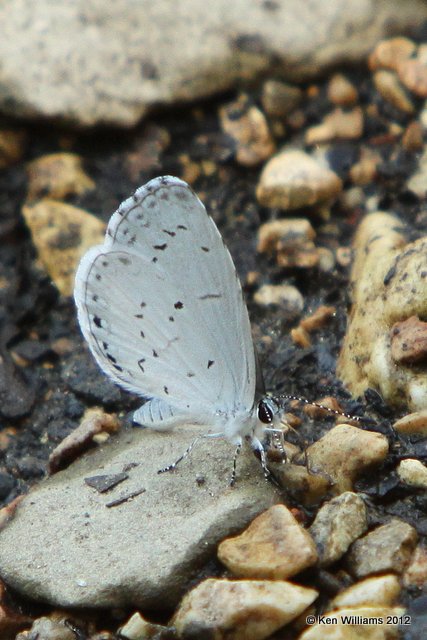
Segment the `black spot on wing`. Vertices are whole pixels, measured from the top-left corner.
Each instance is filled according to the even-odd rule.
[[[138,365],[140,369],[144,374],[145,370],[143,366],[144,361],[145,363],[145,358],[140,358],[142,359],[138,360]]]
[[[190,378],[195,377],[195,373],[193,372],[187,372],[187,374],[186,374],[188,378]]]
[[[184,226],[186,225],[179,224],[177,227],[177,229],[182,230],[188,230],[188,227]]]
[[[102,328],[102,321],[100,317],[95,315],[93,318],[93,321],[96,327],[101,328]]]
[[[210,250],[209,248],[205,246],[201,246],[201,249],[205,252],[209,252]]]
[[[212,360],[208,360],[207,368],[209,369],[214,363],[216,361]]]
[[[175,237],[176,236],[176,232],[165,229],[162,229],[163,232],[167,234],[171,237]]]
[[[141,338],[145,338],[145,334],[141,329],[140,334]]]
[[[156,250],[164,251],[167,247],[168,246],[167,243],[164,243],[160,245],[153,245],[153,248]]]
[[[184,306],[182,302],[181,301],[177,301],[174,305],[174,308],[178,310],[182,309]]]
[[[157,351],[153,349],[152,351],[153,357],[157,358],[159,357],[157,352],[155,352]]]
[[[126,257],[121,256],[120,255],[119,260],[122,264],[127,266],[131,264],[131,260],[130,259]]]
[[[136,314],[134,317],[138,319],[143,319],[144,317],[144,315],[142,314]]]
[[[170,322],[174,322],[175,320],[173,316],[169,316],[169,318],[168,318]]]
[[[120,366],[116,364],[111,365],[115,368],[113,369],[115,369],[120,372],[123,372],[123,368]]]
[[[165,394],[169,395],[167,394],[169,394],[168,387],[166,386],[164,386],[164,390]]]

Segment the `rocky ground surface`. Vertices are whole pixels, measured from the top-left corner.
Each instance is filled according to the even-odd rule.
[[[394,10],[392,3],[347,3],[347,16],[316,2],[298,32],[298,4],[288,3],[289,19],[282,41],[278,40],[282,3],[264,0],[242,23],[236,3],[224,33],[234,33],[233,48],[220,48],[213,35],[221,12],[207,25],[189,3],[176,24],[196,27],[208,35],[205,53],[187,47],[168,75],[165,54],[152,54],[161,25],[165,39],[171,28],[159,5],[143,16],[154,26],[147,58],[137,57],[138,39],[122,38],[122,56],[111,54],[110,77],[73,75],[68,86],[55,83],[82,38],[102,43],[113,26],[108,20],[71,38],[42,38],[43,25],[26,2],[6,16],[8,29],[35,51],[32,65],[22,65],[22,86],[11,81],[2,111],[34,119],[27,122],[3,120],[0,129],[0,239],[0,500],[0,637],[21,640],[130,640],[178,638],[309,640],[325,637],[325,618],[337,639],[422,639],[427,625],[427,444],[427,212],[427,52],[424,3],[408,2]],[[108,219],[119,203],[150,178],[166,174],[180,176],[194,188],[219,226],[242,280],[267,389],[275,393],[299,395],[347,414],[347,418],[292,400],[287,405],[285,436],[286,464],[273,446],[268,455],[274,483],[265,481],[257,458],[245,450],[238,461],[236,486],[229,487],[234,448],[219,439],[199,442],[186,460],[168,475],[155,472],[178,457],[198,432],[190,425],[166,434],[133,428],[132,416],[140,401],[116,388],[99,370],[81,337],[71,296],[76,265],[87,248],[102,241]],[[52,58],[50,71],[38,76],[45,90],[30,90],[28,80]],[[75,129],[97,123],[130,127],[146,113],[152,114],[133,129]],[[3,71],[16,65],[4,39],[0,47]],[[83,25],[97,10],[96,1],[79,9]],[[274,17],[256,31],[259,11]],[[147,82],[137,89],[136,68]],[[94,45],[93,66],[104,51]],[[204,103],[195,100],[222,91]],[[37,47],[36,31],[46,46]],[[291,42],[294,67],[289,73]]]

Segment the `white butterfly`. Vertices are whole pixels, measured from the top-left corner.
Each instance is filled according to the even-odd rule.
[[[109,222],[104,243],[89,250],[81,261],[76,274],[75,297],[81,329],[95,358],[102,370],[120,386],[149,400],[134,413],[134,421],[147,427],[165,430],[184,423],[201,425],[210,436],[226,438],[240,449],[243,437],[249,439],[254,449],[259,450],[266,474],[265,455],[261,442],[266,426],[276,422],[280,410],[272,398],[262,398],[248,314],[237,273],[230,255],[215,224],[203,205],[188,185],[180,179],[167,176],[153,179],[120,205]]]

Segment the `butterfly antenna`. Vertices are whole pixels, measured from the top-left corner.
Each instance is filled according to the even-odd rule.
[[[282,394],[278,396],[274,396],[275,401],[282,400],[292,400],[297,401],[306,405],[315,407],[336,415],[360,422],[375,422],[371,418],[352,415],[326,406],[322,404],[315,402],[310,401],[303,397],[298,396]]]

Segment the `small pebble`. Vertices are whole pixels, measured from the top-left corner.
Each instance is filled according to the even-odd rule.
[[[321,124],[308,128],[305,135],[305,143],[308,145],[315,145],[335,140],[358,140],[363,135],[364,121],[363,111],[359,106],[347,111],[338,108],[324,118]]]
[[[369,58],[369,68],[374,71],[381,68],[390,69],[396,71],[401,61],[412,57],[416,51],[416,44],[407,38],[403,37],[397,37],[379,42]]]
[[[290,113],[296,109],[302,100],[303,96],[303,92],[299,87],[277,80],[267,80],[264,84],[262,90],[261,100],[264,111],[271,117],[284,118]]]
[[[103,242],[105,233],[105,224],[97,218],[86,211],[65,203],[54,200],[43,199],[32,205],[24,205],[22,210],[26,223],[29,228],[40,259],[52,279],[62,295],[67,296],[73,295],[75,272],[79,261],[83,254],[92,246]]]
[[[350,82],[346,76],[340,73],[336,73],[331,78],[329,82],[327,91],[330,102],[338,106],[349,106],[355,104],[358,99],[358,92],[354,85]]]
[[[421,489],[427,489],[427,468],[421,461],[414,459],[404,459],[399,464],[397,468],[397,473],[404,484]]]
[[[0,129],[0,169],[3,169],[12,165],[20,161],[24,155],[27,139],[27,135],[24,130],[14,129]]]
[[[258,304],[262,306],[276,305],[282,307],[288,313],[292,314],[292,317],[297,317],[302,311],[304,304],[304,299],[303,297],[296,287],[289,285],[263,285],[254,295],[254,301]]]
[[[276,581],[207,579],[202,582],[185,596],[172,621],[180,639],[193,637],[196,629],[198,638],[213,638],[217,640],[263,640],[298,616],[315,600],[318,594],[315,590],[286,582],[277,580]]]
[[[220,560],[235,576],[255,579],[270,579],[279,580],[294,576],[317,562],[317,552],[316,547],[311,536],[295,519],[288,509],[283,505],[275,505],[255,519],[243,533],[233,538],[229,538],[220,543],[218,550],[218,556]]]
[[[153,640],[157,637],[162,638],[161,634],[167,632],[168,628],[161,625],[151,623],[144,619],[139,612],[135,612],[129,619],[119,630],[120,639],[121,638],[128,640],[149,640],[153,637]]]
[[[331,602],[331,608],[351,607],[375,604],[376,605],[391,606],[395,604],[399,596],[401,589],[400,582],[396,575],[392,574],[370,577],[356,583],[340,592]]]
[[[28,191],[27,198],[31,201],[41,198],[48,197],[54,199],[62,200],[71,195],[81,195],[95,188],[95,184],[91,178],[83,171],[82,160],[78,155],[70,153],[56,153],[43,156],[36,159],[27,164],[28,184]]]
[[[407,415],[394,422],[393,427],[394,430],[401,434],[427,436],[427,408]]]
[[[319,554],[319,562],[321,567],[326,567],[340,559],[354,541],[366,532],[368,526],[366,508],[363,500],[356,494],[352,492],[344,492],[323,505],[318,512],[314,521],[309,530],[316,544]]]
[[[403,575],[403,584],[406,586],[414,586],[421,589],[424,588],[427,583],[427,549],[423,544],[418,545],[413,554],[410,562],[406,570]]]
[[[335,199],[342,189],[342,183],[340,179],[334,172],[318,163],[314,158],[302,151],[295,149],[290,149],[281,152],[270,160],[263,169],[256,191],[257,199],[262,206],[279,208],[285,210],[290,210],[317,204]]]
[[[352,546],[347,556],[347,565],[352,575],[358,578],[363,578],[372,574],[393,572],[401,574],[408,566],[417,543],[417,533],[414,527],[396,518],[386,524],[379,526],[355,542]]]
[[[275,151],[275,143],[269,130],[267,122],[263,113],[255,106],[251,104],[246,96],[242,95],[236,101],[221,108],[219,112],[221,126],[224,132],[230,136],[234,141],[236,145],[236,161],[243,166],[248,167],[256,166],[263,162],[272,156]]]
[[[377,176],[378,168],[382,161],[381,155],[376,151],[367,147],[362,146],[360,153],[360,159],[350,168],[349,173],[350,180],[354,185],[363,186],[374,182]]]
[[[426,62],[417,58],[413,58],[409,59],[403,60],[398,64],[397,72],[400,80],[406,88],[418,97],[423,98],[427,98],[427,66]]]
[[[332,306],[320,305],[313,313],[304,317],[300,322],[300,326],[309,333],[325,326],[329,322],[330,318],[334,316],[336,312],[336,308]]]
[[[302,348],[307,348],[311,346],[311,340],[309,335],[307,331],[300,326],[291,329],[290,335],[294,344]]]
[[[402,137],[402,146],[406,151],[413,152],[421,151],[424,147],[423,132],[423,128],[420,122],[415,120],[410,123],[407,127]]]
[[[387,70],[379,70],[373,75],[373,80],[375,87],[384,100],[403,113],[414,114],[415,108],[411,100],[395,72]]]
[[[312,472],[325,474],[333,482],[332,493],[337,495],[345,491],[351,491],[353,487],[353,482],[368,469],[381,464],[388,453],[388,442],[386,437],[380,434],[357,428],[347,424],[342,424],[332,428],[325,436],[307,448],[307,454]]]

